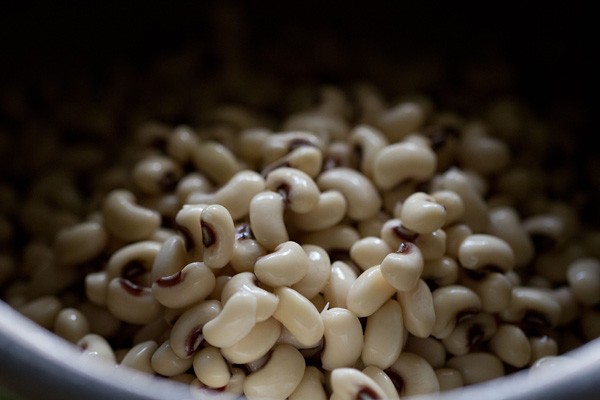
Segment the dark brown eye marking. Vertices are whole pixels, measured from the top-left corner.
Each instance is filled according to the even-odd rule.
[[[474,346],[482,341],[485,335],[485,333],[483,329],[479,324],[474,324],[476,325],[471,326],[467,333],[468,343],[470,346]]]
[[[268,165],[261,171],[261,175],[266,178],[268,174],[275,170],[279,168],[283,168],[290,167],[290,165],[288,161],[282,161],[284,162],[278,161],[276,161]]]
[[[316,147],[315,144],[310,141],[306,139],[300,138],[297,138],[290,140],[288,147],[290,151],[292,151],[300,147],[307,146]]]
[[[358,392],[355,398],[355,400],[374,400],[379,399],[379,397],[376,392],[372,389],[368,387],[362,387]]]
[[[254,239],[255,238],[251,229],[250,225],[246,223],[240,225],[236,228],[235,237],[236,240],[250,239]]]
[[[459,323],[473,317],[474,316],[479,312],[479,309],[475,308],[467,308],[457,313],[456,318],[456,323]]]
[[[534,246],[538,252],[546,252],[551,250],[555,248],[557,244],[556,239],[548,235],[540,233],[535,233],[530,235],[532,241]]]
[[[403,240],[411,242],[415,240],[418,236],[418,234],[404,227],[400,224],[398,224],[398,225],[392,228],[392,232],[399,238]]]
[[[172,171],[168,171],[160,177],[157,183],[162,192],[169,192],[173,191],[176,187],[177,183],[177,178],[176,174]]]
[[[396,253],[401,254],[410,254],[413,250],[414,246],[415,245],[409,242],[402,242],[399,246],[398,251],[397,249]]]
[[[204,222],[201,222],[202,238],[202,240],[204,247],[208,248],[215,244],[216,242],[216,235],[213,228],[208,224]]]
[[[289,198],[291,190],[291,189],[290,185],[286,183],[282,183],[277,187],[276,192],[282,196],[284,203],[288,204],[290,200]]]
[[[185,351],[187,355],[191,355],[197,350],[204,339],[202,332],[202,326],[194,328],[190,334],[187,338],[185,344]]]
[[[156,280],[157,285],[161,287],[169,287],[174,286],[183,281],[183,275],[181,271],[179,271],[173,275],[162,277]]]
[[[118,278],[118,281],[121,287],[127,292],[132,295],[137,297],[142,295],[144,291],[144,288],[134,283],[127,279],[122,278]]]
[[[132,281],[137,277],[143,274],[146,270],[144,263],[139,260],[132,260],[125,265],[122,269],[121,273],[121,277],[122,277],[130,281]]]
[[[384,372],[386,373],[392,382],[398,393],[401,394],[404,388],[405,384],[403,378],[395,371],[391,369],[386,369]]]
[[[538,311],[532,310],[528,310],[523,318],[523,322],[524,322],[532,326],[544,329],[551,328],[553,325],[551,321],[549,320],[548,316]]]
[[[190,251],[194,246],[194,242],[191,233],[187,227],[177,224],[177,228],[181,233],[183,237],[186,251]]]
[[[432,150],[437,151],[444,147],[444,146],[450,137],[458,137],[460,133],[456,128],[448,126],[432,126],[423,133],[429,139]]]

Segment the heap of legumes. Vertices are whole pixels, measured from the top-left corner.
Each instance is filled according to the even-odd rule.
[[[577,203],[558,199],[547,188],[552,177],[544,175],[536,151],[514,157],[508,142],[516,137],[498,136],[516,118],[509,103],[495,107],[485,118],[444,110],[422,95],[391,104],[371,86],[363,84],[352,88],[322,86],[319,100],[305,109],[267,118],[248,107],[225,105],[214,109],[209,126],[196,127],[142,121],[111,167],[94,171],[82,187],[73,177],[74,169],[94,159],[95,149],[83,146],[64,150],[55,169],[38,176],[17,208],[15,188],[2,186],[1,240],[6,243],[17,229],[28,234],[20,254],[6,253],[0,260],[0,282],[4,282],[3,300],[28,317],[80,348],[82,357],[96,357],[119,368],[131,368],[186,383],[193,392],[205,388],[251,399],[387,399],[443,391],[492,379],[526,368],[534,368],[600,334],[600,262],[594,257],[599,236],[583,228]],[[533,127],[517,140],[536,142]],[[18,209],[17,228],[11,225],[8,211]]]

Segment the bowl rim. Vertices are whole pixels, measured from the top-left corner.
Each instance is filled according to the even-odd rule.
[[[23,316],[5,302],[0,300],[0,389],[5,388],[21,398],[39,398],[41,393],[47,399],[79,398],[84,392],[87,399],[122,399],[148,400],[171,399],[183,400],[221,398],[223,394],[195,391],[193,395],[188,385],[142,373],[132,369],[118,368],[111,364],[82,357],[75,346]],[[566,361],[558,368],[543,368],[533,373],[522,371],[490,381],[442,393],[411,397],[420,400],[454,400],[476,398],[483,398],[491,400],[521,400],[564,399],[568,398],[589,399],[598,398],[598,380],[600,376],[600,339],[595,339],[565,354]]]

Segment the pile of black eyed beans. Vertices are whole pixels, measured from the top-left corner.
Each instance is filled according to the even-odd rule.
[[[224,104],[211,109],[210,124],[197,127],[137,120],[135,134],[111,148],[80,143],[62,147],[48,138],[31,140],[32,158],[54,159],[53,168],[37,175],[25,191],[5,182],[0,188],[0,279],[3,300],[32,320],[80,348],[82,357],[94,357],[122,368],[131,368],[189,384],[193,393],[202,388],[251,399],[387,399],[446,390],[493,379],[518,370],[550,365],[557,356],[600,335],[600,263],[597,258],[600,234],[583,226],[577,203],[548,195],[548,188],[569,178],[544,173],[537,144],[545,142],[543,126],[512,102],[499,102],[478,118],[440,109],[424,96],[391,104],[370,85],[347,88],[322,85],[318,101],[277,121],[240,105]],[[519,140],[534,146],[515,157],[510,146]],[[510,131],[528,118],[529,130]],[[109,153],[110,167],[97,161]]]

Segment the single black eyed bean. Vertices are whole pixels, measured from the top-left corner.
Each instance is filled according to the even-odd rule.
[[[463,379],[465,385],[469,385],[487,381],[504,376],[505,372],[502,362],[494,355],[490,353],[475,352],[460,356],[456,356],[448,360],[446,366],[455,370],[459,371]]]
[[[471,348],[477,344],[486,342],[496,334],[497,324],[494,316],[486,313],[480,313],[470,318],[458,323],[452,333],[441,341],[450,354],[457,355],[464,355],[471,351]]]
[[[274,252],[266,255],[258,259],[254,267],[254,271],[257,278],[263,283],[272,287],[290,286],[298,282],[307,275],[309,264],[308,256],[298,243],[291,241],[287,241],[277,246]]]
[[[215,318],[203,325],[202,332],[205,340],[210,344],[216,347],[227,347],[232,346],[249,333],[256,324],[257,300],[256,296],[250,292],[240,291],[232,296],[224,305],[222,310]]]
[[[459,270],[458,263],[453,258],[446,256],[442,256],[444,257],[434,260],[425,261],[421,278],[431,286],[432,286],[432,290],[440,286],[445,286],[455,284],[459,277]]]
[[[261,192],[253,197],[250,203],[249,213],[250,225],[257,242],[261,244],[266,250],[274,250],[279,244],[289,241],[289,236],[283,218],[285,204],[282,196],[275,192]]]
[[[289,400],[327,400],[327,396],[324,387],[324,377],[322,372],[315,366],[307,366],[302,379],[292,394],[289,396]]]
[[[237,293],[241,291],[249,292],[256,297],[257,305],[256,318],[257,322],[265,321],[271,317],[277,307],[279,301],[277,296],[257,286],[257,279],[255,275],[250,272],[246,272],[242,273],[236,274],[225,283],[221,292],[221,302],[224,304]]]
[[[432,333],[436,319],[436,312],[432,294],[428,286],[423,280],[420,279],[412,290],[398,292],[397,296],[403,310],[404,323],[407,330],[412,334],[418,337],[427,337]]]
[[[278,168],[267,175],[266,180],[266,189],[279,193],[283,197],[285,205],[295,212],[302,213],[308,212],[318,204],[320,194],[319,189],[311,177],[299,170],[291,168]]]
[[[402,352],[398,358],[390,368],[385,371],[394,383],[400,396],[411,396],[415,395],[439,392],[439,383],[432,367],[425,359],[415,354],[408,352]]]
[[[264,141],[261,150],[263,162],[266,165],[280,159],[290,152],[300,147],[306,146],[315,147],[322,150],[326,147],[325,146],[322,139],[316,135],[305,131],[298,131],[292,132],[279,133],[271,135]]]
[[[91,358],[114,364],[116,363],[116,356],[111,346],[105,338],[97,334],[90,333],[81,338],[77,343],[77,345],[81,351],[81,357],[86,358]]]
[[[600,261],[594,258],[581,258],[572,263],[568,268],[566,277],[573,294],[580,303],[586,306],[592,306],[600,303]]]
[[[389,300],[396,291],[396,289],[388,283],[386,279],[382,276],[380,266],[375,265],[362,273],[349,287],[346,297],[346,307],[360,317],[366,317],[371,315],[377,311],[381,306]]]
[[[377,237],[370,236],[368,237],[364,237],[354,243],[350,249],[350,257],[362,270],[366,270],[376,265],[379,265],[387,255],[393,251],[387,244],[385,241]]]
[[[322,366],[325,370],[332,371],[338,368],[353,366],[360,356],[363,348],[363,334],[361,324],[357,316],[347,309],[335,307],[325,311],[321,315],[323,320],[325,344],[321,357]]]
[[[160,375],[167,377],[178,375],[183,373],[193,366],[193,358],[181,358],[174,353],[169,340],[165,340],[156,350],[153,354],[150,361],[153,370]]]
[[[247,272],[252,272],[256,261],[261,257],[267,254],[266,249],[256,241],[249,224],[243,223],[236,226],[235,240],[233,252],[230,262],[231,267],[238,273]]]
[[[211,269],[207,267],[204,263],[197,262],[193,262],[184,267],[182,270],[168,276],[164,276],[156,280],[152,285],[152,292],[155,298],[163,305],[170,308],[177,308],[186,307],[204,299],[214,290],[215,284],[215,277]]]
[[[331,399],[342,400],[361,400],[365,399],[374,400],[382,400],[386,398],[386,394],[375,381],[359,370],[352,368],[336,368],[331,373],[330,382],[332,393]]]
[[[498,207],[490,210],[490,224],[487,230],[488,233],[501,239],[509,244],[513,251],[515,259],[515,267],[527,266],[533,258],[535,250],[531,239],[523,226],[517,213],[513,208],[507,207]]]
[[[297,228],[304,231],[317,231],[331,227],[341,222],[346,214],[347,208],[347,203],[345,198],[340,192],[333,190],[323,192],[319,195],[319,199],[316,205],[309,211],[302,213],[290,211],[289,216],[290,222]]]
[[[446,227],[460,220],[464,212],[464,204],[461,197],[456,193],[452,191],[448,190],[440,190],[432,193],[431,195],[436,202],[437,203],[443,206],[446,212],[445,225]]]
[[[362,173],[369,177],[372,177],[372,172],[374,160],[379,151],[388,145],[388,140],[379,130],[367,125],[359,125],[353,129],[350,133],[349,139],[353,149],[353,154],[357,165]]]
[[[133,167],[132,174],[133,181],[137,188],[147,195],[156,195],[173,191],[182,175],[182,171],[179,165],[169,158],[162,156],[158,156],[154,155],[141,160]]]
[[[417,233],[422,234],[432,233],[443,226],[446,221],[446,210],[444,206],[437,203],[434,197],[422,192],[416,192],[409,196],[402,204],[400,218],[405,227]]]
[[[415,102],[403,102],[393,107],[388,109],[378,117],[376,124],[385,134],[392,143],[402,139],[408,134],[417,131],[422,125],[426,117],[425,109],[419,104]]]
[[[550,214],[538,214],[530,217],[523,221],[523,227],[530,237],[535,247],[538,252],[543,252],[555,249],[560,249],[567,241],[568,237],[566,224],[564,219],[558,215]]]
[[[399,399],[399,395],[390,377],[381,369],[375,366],[369,365],[362,370],[363,373],[374,381],[382,390],[385,393],[386,399],[393,400],[391,399],[397,400]]]
[[[385,280],[398,291],[407,291],[412,289],[417,284],[423,270],[424,263],[422,254],[419,247],[410,242],[403,242],[398,247],[397,252],[388,254],[381,263],[381,273]]]
[[[464,318],[472,316],[478,313],[481,307],[481,303],[479,298],[475,292],[463,286],[457,285],[452,285],[443,287],[437,289],[432,293],[436,319],[432,332],[433,336],[439,339],[443,339],[451,334],[455,327],[457,322]]]
[[[456,260],[458,259],[459,250],[460,246],[465,239],[473,234],[472,230],[467,224],[459,223],[445,229],[446,235],[446,255]]]
[[[150,288],[140,286],[125,278],[114,278],[109,282],[107,294],[106,304],[109,311],[116,317],[125,322],[133,324],[145,324],[150,322],[157,318],[163,310],[162,306],[154,297]]]
[[[231,374],[227,363],[221,354],[218,348],[207,346],[197,352],[193,359],[193,367],[196,375],[200,382],[210,388],[218,388],[226,386],[231,378]]]
[[[266,176],[272,171],[278,168],[289,167],[303,172],[312,178],[314,178],[321,172],[323,163],[323,155],[320,149],[310,146],[302,146],[293,150],[282,158],[267,165],[261,170],[261,175]]]
[[[499,326],[497,331],[490,340],[490,348],[496,356],[506,363],[518,368],[523,367],[529,363],[531,358],[531,346],[529,340],[523,331],[517,326],[508,324],[504,324]]]
[[[420,248],[424,261],[436,260],[442,258],[446,252],[446,246],[447,236],[444,230],[438,229],[430,233],[424,234],[419,234],[414,241],[414,244]]]
[[[553,297],[557,300],[560,306],[560,313],[558,321],[558,326],[563,326],[568,324],[574,321],[579,318],[580,312],[580,306],[571,289],[567,286],[562,286],[553,290],[552,293]]]
[[[531,355],[530,364],[533,364],[539,360],[545,357],[556,356],[558,355],[558,345],[555,340],[548,336],[541,336],[539,337],[533,337],[529,338],[529,342],[531,350]]]
[[[208,206],[202,210],[200,217],[200,223],[202,235],[203,255],[203,260],[206,265],[212,269],[219,269],[224,267],[232,258],[235,239],[235,228],[232,218],[227,209],[222,206],[217,204],[213,204]]]
[[[399,356],[404,342],[404,332],[403,313],[400,305],[397,301],[390,299],[374,313],[368,317],[364,335],[364,344],[362,348],[361,357],[362,362],[366,365],[373,366],[383,369],[390,367]]]
[[[348,264],[341,261],[335,261],[331,266],[330,275],[329,280],[323,290],[324,299],[329,303],[331,307],[340,307],[347,308],[347,299],[349,291],[353,284],[357,279],[357,274],[353,268]]]
[[[178,229],[183,235],[186,250],[189,252],[193,260],[202,260],[203,255],[202,230],[200,221],[202,212],[208,205],[206,204],[185,204],[178,212],[175,218],[175,223]]]
[[[374,159],[372,168],[374,181],[378,188],[382,190],[388,190],[406,181],[425,181],[432,177],[435,172],[436,166],[436,157],[432,150],[427,147],[408,142],[400,142],[386,146],[378,152]]]
[[[452,389],[456,389],[464,386],[464,382],[462,376],[459,371],[451,368],[439,368],[435,370],[435,371],[440,387],[440,392],[444,392]]]
[[[155,372],[151,364],[151,358],[158,348],[158,344],[154,340],[150,340],[138,344],[129,349],[119,364],[120,367],[125,367],[152,374]]]
[[[76,344],[81,338],[90,333],[90,325],[85,315],[75,308],[63,308],[57,315],[54,321],[53,329],[54,333],[68,341]]]
[[[204,339],[203,332],[203,328],[206,323],[216,318],[222,310],[221,302],[213,300],[207,300],[191,307],[181,314],[173,326],[170,332],[169,340],[172,351],[180,358],[187,359],[191,357],[198,349],[201,345]]]
[[[186,264],[187,254],[184,241],[179,235],[174,235],[165,240],[156,254],[151,269],[151,279],[153,282],[163,277],[170,276],[181,271]]]
[[[54,246],[56,257],[56,262],[62,266],[74,266],[94,259],[103,251],[108,241],[108,234],[101,224],[97,222],[89,221],[91,222],[83,222],[68,228],[60,231],[55,239]]]
[[[109,282],[114,278],[121,277],[131,280],[138,278],[147,273],[151,270],[155,259],[162,247],[162,243],[151,241],[141,241],[124,246],[111,255],[106,268],[107,278]]]
[[[329,256],[325,250],[318,246],[306,244],[302,246],[308,258],[308,270],[305,276],[299,281],[294,284],[290,287],[308,299],[311,299],[321,292],[328,283],[331,272],[331,264]]]
[[[257,323],[248,334],[232,346],[222,348],[221,352],[226,359],[233,364],[246,364],[257,360],[266,355],[278,341],[281,333],[281,324],[273,318]]]
[[[276,319],[302,344],[308,346],[314,346],[323,338],[324,327],[323,321],[316,307],[307,299],[299,293],[290,288],[284,287],[275,288],[274,294],[280,299],[278,305],[273,316]]]
[[[378,236],[392,249],[398,249],[401,244],[407,242],[413,242],[417,239],[419,235],[403,226],[402,221],[394,218],[386,221],[382,226]]]
[[[360,221],[371,218],[378,213],[382,205],[380,196],[375,187],[367,177],[359,172],[348,168],[333,168],[322,173],[317,179],[317,185],[321,191],[335,190],[343,194],[347,202],[347,215],[352,219]]]
[[[240,169],[239,165],[233,153],[225,146],[215,141],[204,141],[195,146],[191,150],[191,160],[198,170],[204,174],[212,181],[218,184],[223,185],[233,177]]]
[[[108,195],[104,201],[102,209],[104,221],[104,225],[109,232],[116,237],[124,240],[131,241],[143,239],[149,237],[160,225],[161,221],[161,217],[158,212],[139,206],[133,193],[125,190],[113,190]]]
[[[542,329],[547,329],[556,326],[560,313],[560,305],[550,292],[543,289],[524,287],[513,287],[511,295],[511,299],[508,307],[499,313],[500,317],[508,322],[515,322],[522,321],[535,328]]]
[[[202,174],[195,172],[190,172],[180,179],[174,191],[181,204],[189,204],[204,203],[200,202],[194,201],[194,197],[198,194],[208,194],[213,192],[214,188],[211,182]]]
[[[487,132],[488,128],[479,123],[471,123],[465,127],[460,138],[458,149],[458,160],[464,168],[472,170],[482,174],[487,175],[498,173],[504,169],[510,162],[510,152],[506,143],[495,137],[490,136]]]
[[[512,269],[515,263],[515,257],[512,248],[503,240],[493,236],[485,234],[474,234],[465,238],[460,245],[458,251],[458,257],[459,261],[464,268],[475,270],[486,270],[506,272]]]
[[[358,233],[355,228],[348,224],[341,223],[332,227],[314,232],[307,232],[300,234],[299,242],[305,244],[310,244],[319,246],[329,252],[331,258],[334,259],[333,254],[335,252],[348,252],[354,243],[360,238]]]

